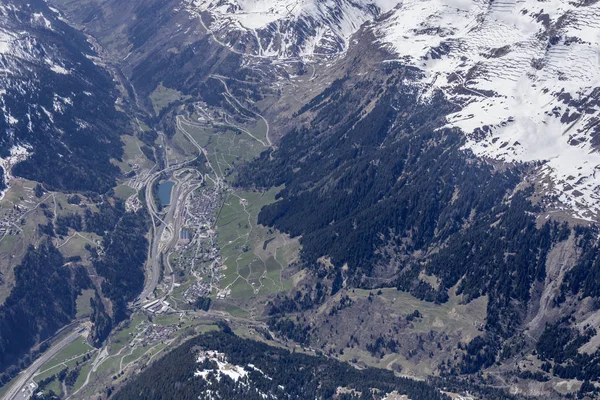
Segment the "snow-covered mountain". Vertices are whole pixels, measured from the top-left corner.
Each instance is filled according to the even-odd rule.
[[[421,101],[426,102],[434,92],[441,91],[462,110],[448,116],[448,126],[460,128],[467,137],[467,147],[480,156],[510,162],[542,162],[537,181],[561,204],[576,212],[579,217],[588,218],[600,211],[600,155],[597,151],[600,139],[600,2],[591,0],[403,0],[185,0],[188,10],[201,18],[218,40],[242,52],[278,58],[343,53],[350,42],[350,38],[363,24],[378,37],[378,45],[384,46],[397,56],[397,62],[414,66],[423,71],[422,80],[405,84],[420,86],[422,93]]]
[[[220,0],[185,0],[189,11],[196,15],[208,12],[206,27],[220,40],[238,50],[262,56],[285,58],[318,54],[333,54],[343,52],[347,47],[349,38],[360,28],[363,23],[391,9],[397,4],[397,0]]]
[[[56,74],[67,74],[71,73],[63,66],[59,55],[55,48],[45,46],[35,35],[30,34],[31,30],[53,30],[51,22],[45,17],[43,12],[29,11],[27,6],[16,3],[0,4],[0,102],[1,116],[0,125],[4,134],[0,135],[3,157],[0,158],[0,165],[4,172],[4,180],[8,181],[12,166],[28,157],[31,147],[26,139],[20,137],[19,126],[25,123],[28,131],[33,133],[35,117],[46,119],[51,122],[54,114],[72,106],[72,102],[69,98],[57,96],[53,101],[52,105],[47,108],[40,104],[32,104],[27,108],[27,112],[16,103],[16,93],[23,94],[37,91],[40,85],[39,77],[35,72],[36,66],[46,68]]]
[[[398,62],[412,64],[424,72],[421,82],[408,82],[422,86],[424,102],[434,91],[443,90],[447,98],[461,106],[461,111],[448,116],[448,126],[460,128],[467,136],[467,146],[480,156],[511,162],[545,162],[540,169],[539,181],[580,217],[588,217],[600,211],[600,154],[597,150],[600,142],[600,5],[597,1],[471,0],[405,0],[384,21],[372,27],[380,41],[398,56]]]

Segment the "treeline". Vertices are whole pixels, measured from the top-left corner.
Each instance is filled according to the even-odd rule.
[[[298,343],[308,345],[310,341],[310,328],[301,324],[294,323],[290,318],[285,317],[281,318],[271,317],[268,321],[268,325],[271,330],[280,334],[285,337],[294,341]]]
[[[101,345],[111,332],[113,325],[111,316],[107,312],[101,298],[96,291],[95,297],[90,299],[90,303],[92,311],[90,318],[90,320],[93,324],[90,337],[93,345],[96,347],[100,347]]]
[[[102,201],[98,207],[99,211],[95,213],[90,210],[89,208],[85,210],[84,219],[85,217],[85,229],[86,231],[95,233],[100,236],[104,236],[106,232],[114,230],[118,222],[126,212],[124,202],[120,199],[116,199],[113,206],[109,201]]]
[[[600,298],[600,241],[597,228],[589,228],[577,227],[575,230],[576,238],[578,247],[583,251],[578,261],[577,265],[566,273],[561,288],[561,295],[557,302],[562,303],[565,299],[566,295],[577,295],[581,294],[584,298],[590,296],[596,298]]]
[[[98,211],[94,212],[89,208],[85,208],[83,216],[79,214],[75,213],[57,216],[54,230],[57,234],[64,235],[68,234],[68,229],[73,229],[76,231],[84,231],[94,233],[100,236],[104,236],[108,232],[113,231],[117,225],[119,221],[126,213],[125,202],[121,199],[113,199],[98,195],[96,199]],[[79,197],[75,198],[80,201]]]
[[[157,363],[151,365],[127,383],[114,396],[115,400],[126,399],[199,399],[209,398],[258,400],[266,397],[297,399],[333,399],[340,387],[347,388],[349,393],[340,398],[349,399],[376,399],[394,390],[414,400],[449,399],[427,383],[394,376],[392,371],[370,368],[359,370],[345,363],[321,356],[312,356],[293,352],[221,332],[211,332],[188,341],[165,356]],[[237,382],[223,374],[217,377],[217,368],[212,362],[196,363],[196,354],[200,349],[221,351],[231,364],[243,367],[249,374],[245,377],[241,377]],[[197,370],[213,369],[206,379],[193,375]]]

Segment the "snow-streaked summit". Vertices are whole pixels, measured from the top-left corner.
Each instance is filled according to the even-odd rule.
[[[194,14],[209,13],[210,20],[206,27],[225,43],[234,48],[247,51],[255,55],[279,58],[286,58],[319,54],[333,54],[343,52],[347,47],[349,38],[367,21],[392,9],[399,2],[395,0],[213,0],[185,0],[189,11]]]
[[[467,138],[467,147],[480,156],[510,162],[542,162],[540,181],[545,181],[546,190],[584,219],[600,213],[600,158],[600,86],[600,2],[591,0],[299,0],[183,0],[189,12],[198,17],[218,40],[242,53],[277,58],[303,57],[318,54],[344,54],[352,35],[367,24],[378,40],[372,45],[385,47],[397,56],[397,62],[416,67],[424,72],[421,81],[404,83],[419,86],[422,92],[421,101],[425,102],[439,90],[461,110],[447,117],[449,127],[461,128]]]
[[[540,171],[542,176],[552,178],[547,188],[584,219],[600,211],[600,155],[597,150],[600,139],[600,5],[597,1],[475,0],[405,0],[385,20],[373,27],[381,43],[398,55],[398,61],[418,67],[424,72],[423,81],[407,83],[420,85],[423,91],[422,102],[434,92],[441,89],[449,100],[461,106],[462,110],[448,117],[448,126],[460,128],[467,136],[467,146],[477,155],[510,162],[545,162]]]

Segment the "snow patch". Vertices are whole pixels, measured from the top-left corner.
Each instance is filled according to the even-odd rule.
[[[34,24],[42,26],[47,29],[52,30],[52,25],[48,19],[41,12],[39,13],[33,13],[32,15],[32,19]]]
[[[215,374],[217,380],[219,381],[223,375],[227,376],[237,382],[241,378],[246,377],[249,373],[241,366],[239,366],[228,363],[224,354],[216,351],[201,351],[196,362],[201,363],[205,361],[214,361],[217,365],[217,370],[209,369],[194,372],[194,376],[206,379],[211,372]]]
[[[63,113],[67,106],[72,106],[73,102],[71,98],[69,97],[63,97],[56,94],[54,96],[53,102],[53,106],[54,112]]]
[[[50,70],[58,74],[62,74],[65,75],[70,74],[70,71],[62,66],[57,64],[50,59],[49,58],[45,58],[45,63],[50,66]]]
[[[4,180],[6,187],[3,191],[0,192],[0,200],[2,200],[10,188],[10,180],[13,178],[11,172],[12,167],[16,164],[27,159],[31,153],[31,147],[27,145],[14,145],[10,150],[10,155],[4,158],[0,157],[0,166],[3,170]]]
[[[70,74],[70,71],[63,67],[55,64],[56,65],[52,65],[50,69],[54,72],[58,74],[62,74],[65,75]]]
[[[5,54],[10,52],[12,45],[13,40],[14,42],[14,37],[7,32],[0,29],[0,55]]]

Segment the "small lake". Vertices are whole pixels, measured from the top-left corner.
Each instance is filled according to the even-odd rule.
[[[170,204],[171,202],[171,195],[173,187],[175,183],[172,181],[166,181],[164,182],[159,184],[158,189],[158,195],[160,202],[162,206],[166,206]]]

